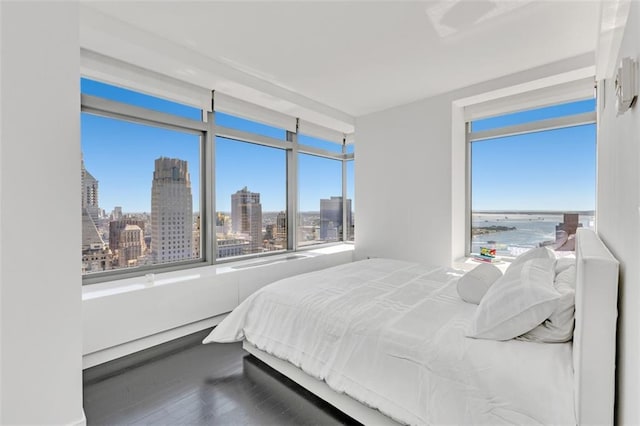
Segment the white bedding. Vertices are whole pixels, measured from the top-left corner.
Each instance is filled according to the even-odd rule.
[[[571,343],[544,344],[512,340],[503,342],[466,338],[465,333],[477,305],[462,302],[457,293],[455,284],[461,273],[453,270],[387,259],[370,259],[282,280],[264,288],[250,296],[213,330],[203,343],[239,341],[244,338],[261,350],[292,363],[312,376],[324,381],[336,391],[343,392],[400,422],[411,424],[575,424]]]

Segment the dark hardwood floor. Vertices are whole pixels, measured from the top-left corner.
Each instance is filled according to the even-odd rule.
[[[188,346],[138,364],[97,376],[90,371],[99,367],[85,371],[84,407],[88,425],[333,425],[358,423],[243,351],[240,343],[204,345],[193,343]]]

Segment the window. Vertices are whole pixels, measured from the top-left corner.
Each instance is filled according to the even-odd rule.
[[[217,258],[226,258],[244,255],[282,251],[287,249],[286,153],[285,149],[280,149],[218,137],[216,141],[216,162],[215,166],[216,198],[216,224]]]
[[[203,139],[201,131],[194,129],[190,131],[177,130],[169,125],[157,127],[143,117],[130,117],[130,120],[111,117],[109,111],[96,112],[89,103],[82,108],[89,111],[81,113],[81,132],[82,163],[81,172],[82,205],[82,273],[86,275],[133,268],[145,268],[156,265],[197,260],[201,260],[200,236],[201,168],[200,152]],[[83,79],[83,87],[94,84]],[[109,88],[100,87],[107,93]]]
[[[588,100],[517,113],[517,122],[535,130],[521,131],[516,127],[510,127],[501,133],[501,128],[513,125],[516,113],[470,123],[473,130],[469,135],[471,162],[471,230],[470,253],[477,254],[482,247],[495,248],[500,255],[514,256],[534,247],[546,246],[558,251],[574,251],[575,235],[577,227],[595,227],[595,137],[595,102]],[[591,117],[585,118],[585,110],[592,111]],[[553,118],[553,126],[549,126],[549,118]]]
[[[341,241],[343,229],[342,165],[341,161],[305,154],[299,154],[299,196],[298,235],[298,246],[330,242]],[[347,221],[351,223],[349,215]],[[350,199],[346,203],[350,205]]]
[[[354,172],[354,161],[352,160],[350,161],[346,161],[346,176],[347,196],[348,202],[351,206],[351,211],[350,216],[351,218],[350,225],[348,228],[347,241],[355,241],[355,210],[354,212],[355,205]]]
[[[286,129],[215,111],[205,114],[197,108],[107,84],[83,78],[81,123],[82,167],[81,179],[82,201],[82,271],[84,284],[113,279],[212,264],[242,257],[261,256],[293,250],[306,245],[347,240],[353,240],[353,150],[336,143],[296,134],[296,118],[274,114],[273,123],[285,123]],[[339,132],[308,124],[312,132],[340,136]]]

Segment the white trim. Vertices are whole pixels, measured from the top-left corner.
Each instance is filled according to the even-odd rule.
[[[83,355],[83,369],[89,368],[157,345],[215,326],[225,318],[227,313],[164,331],[132,341],[87,354]]]
[[[291,143],[281,140],[257,134],[231,128],[219,126],[216,126],[216,136],[219,137],[236,141],[253,143],[265,146],[282,149],[291,149]]]
[[[355,142],[355,136],[356,138],[355,132],[350,133],[346,134],[345,135],[345,142],[347,145],[356,143]]]
[[[246,351],[311,392],[356,420],[365,425],[394,426],[400,425],[392,419],[384,415],[379,411],[371,408],[359,402],[343,393],[339,393],[332,389],[323,381],[318,380],[308,375],[298,368],[286,361],[282,360],[262,351],[244,340],[243,347]]]
[[[516,94],[471,105],[465,106],[465,121],[472,121],[484,118],[536,108],[586,99],[594,97],[595,89],[595,81],[592,75],[577,80],[540,88],[523,93]]]
[[[593,78],[595,75],[595,66],[591,65],[584,67],[541,78],[524,83],[518,84],[503,88],[455,100],[454,102],[456,106],[464,107],[516,95],[521,96],[526,96],[531,93],[535,93],[536,90],[555,86],[558,87],[563,84],[569,83],[588,78]]]
[[[310,136],[342,145],[345,138],[345,134],[335,130],[322,126],[304,120],[300,120],[298,132],[299,134]]]
[[[473,142],[483,140],[524,134],[529,133],[544,131],[596,123],[596,111],[586,113],[544,120],[540,120],[522,124],[475,132],[468,133],[468,142]]]
[[[81,74],[85,77],[118,86],[192,106],[205,111],[210,110],[211,104],[210,100],[211,94],[210,90],[131,64],[85,49],[81,49]]]
[[[296,131],[296,118],[240,99],[225,94],[218,91],[214,92],[214,106],[215,110],[225,113],[256,121],[290,131]]]
[[[81,95],[81,111],[125,120],[132,121],[164,127],[175,128],[179,130],[200,133],[208,130],[208,126],[205,122],[182,117],[158,111],[151,110],[128,104],[88,95]]]

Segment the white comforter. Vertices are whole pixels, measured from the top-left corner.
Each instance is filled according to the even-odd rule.
[[[205,339],[204,343],[238,341],[244,338],[261,350],[288,361],[327,384],[336,391],[343,392],[400,422],[410,424],[575,424],[573,401],[571,344],[545,344],[517,341],[501,342],[466,338],[465,331],[477,306],[463,302],[458,296],[455,284],[460,274],[453,270],[386,259],[371,259],[281,280],[256,292],[241,304]]]

